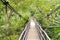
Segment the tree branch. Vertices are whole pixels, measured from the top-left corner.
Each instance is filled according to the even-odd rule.
[[[47,16],[53,15],[52,14],[60,9],[60,7],[59,5],[56,9],[51,11]]]

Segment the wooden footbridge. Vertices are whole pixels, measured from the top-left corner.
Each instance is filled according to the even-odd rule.
[[[19,40],[51,40],[47,34],[42,28],[41,25],[38,24],[34,18],[31,18],[29,22],[27,23],[25,28],[21,35],[20,34]]]

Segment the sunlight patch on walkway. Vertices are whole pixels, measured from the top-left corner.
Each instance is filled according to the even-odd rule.
[[[35,23],[33,19],[31,19],[30,23],[30,27],[35,27]]]

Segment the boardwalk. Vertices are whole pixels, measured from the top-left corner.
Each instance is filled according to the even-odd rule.
[[[31,20],[29,32],[28,33],[27,40],[39,40],[39,38],[37,30],[35,26],[35,24],[33,20]]]
[[[26,26],[24,30],[21,35],[20,34],[19,40],[51,40],[47,34],[36,21],[35,19],[31,18],[30,21]]]

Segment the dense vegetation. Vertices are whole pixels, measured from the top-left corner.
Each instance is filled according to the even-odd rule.
[[[6,5],[3,4],[2,1],[0,0],[0,40],[18,40],[18,39],[22,31],[22,32],[27,22],[27,20],[29,20],[30,19],[31,14],[34,14],[34,17],[37,19],[38,22],[39,22],[39,24],[41,24],[42,27],[48,33],[49,36],[52,40],[60,40],[60,0],[7,0],[13,9],[14,8],[14,10],[8,7],[7,7],[7,11],[6,11]],[[23,16],[19,16],[19,14]],[[17,12],[19,13],[18,15]],[[16,10],[15,12],[14,10]],[[16,11],[18,11],[16,12]]]

